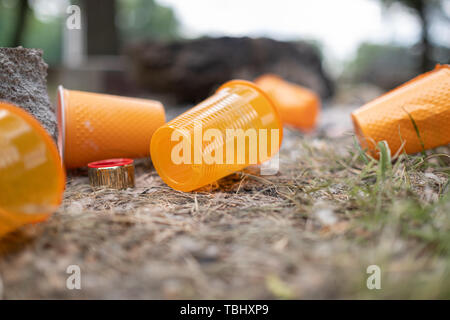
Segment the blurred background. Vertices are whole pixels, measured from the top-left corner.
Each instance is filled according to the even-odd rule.
[[[0,46],[23,46],[43,49],[45,59],[49,66],[49,89],[51,96],[58,83],[73,89],[152,97],[174,105],[192,104],[207,97],[218,85],[232,78],[252,79],[264,73],[275,73],[289,80],[313,89],[329,104],[361,104],[423,72],[432,69],[436,63],[450,63],[450,0],[317,0],[313,1],[273,0],[246,1],[238,0],[78,0],[0,0]],[[81,18],[81,29],[68,29],[66,22],[73,13],[70,4],[79,5]]]

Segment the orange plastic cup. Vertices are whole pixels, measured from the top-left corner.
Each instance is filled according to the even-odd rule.
[[[153,136],[150,147],[152,159],[154,166],[164,182],[174,189],[186,192],[191,191],[211,183],[234,172],[242,169],[252,164],[259,164],[268,160],[277,153],[281,145],[282,137],[282,124],[274,104],[264,91],[251,82],[240,80],[233,80],[220,87],[215,94],[190,110],[179,116],[157,130]]]
[[[139,158],[148,156],[148,145],[154,132],[165,123],[165,112],[162,104],[157,101],[70,90],[64,89],[61,85],[58,89],[58,103],[57,114],[59,133],[59,148],[66,167],[70,169],[85,166],[91,162],[112,158]]]
[[[317,94],[310,90],[298,85],[286,81],[276,75],[266,74],[256,79],[255,83],[261,87],[270,97],[275,104],[280,114],[283,123],[294,127],[303,131],[311,131],[316,127],[321,107],[321,101]]]
[[[370,154],[377,157],[376,146],[379,141],[387,141],[392,153],[396,153],[404,142],[404,151],[409,154],[420,152],[421,150],[433,148],[450,143],[450,66],[446,65],[442,66],[438,65],[434,70],[417,77],[397,88],[383,95],[353,112],[351,116],[357,137],[363,149],[367,149]]]
[[[65,184],[65,173],[55,144],[52,139],[36,119],[26,112],[10,103],[0,101],[0,237],[5,234],[25,224],[43,221],[58,208],[61,202]]]

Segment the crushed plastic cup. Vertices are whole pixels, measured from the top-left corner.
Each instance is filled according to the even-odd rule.
[[[355,111],[351,115],[356,135],[363,149],[367,150],[372,156],[377,157],[376,145],[383,140],[387,142],[393,154],[404,151],[409,154],[415,153],[450,143],[450,65],[439,65],[433,70],[421,75],[368,103]]]
[[[58,89],[58,101],[57,114],[59,135],[58,144],[66,168],[71,169],[86,166],[91,162],[112,158],[140,158],[149,156],[148,146],[154,131],[165,123],[165,112],[162,104],[158,101],[78,91],[65,89],[61,85]]]
[[[44,220],[52,213],[57,210],[61,202],[65,184],[65,172],[55,144],[50,136],[35,118],[20,108],[8,102],[0,101],[0,237],[26,224],[39,222]]]
[[[172,188],[180,191],[189,192],[214,182],[219,179],[253,164],[260,164],[270,160],[280,149],[283,133],[282,124],[277,111],[273,103],[266,93],[253,83],[241,80],[233,80],[221,86],[216,93],[190,110],[179,116],[158,129],[152,137],[151,146],[151,155],[154,166],[163,181]]]
[[[283,123],[307,132],[312,130],[316,127],[321,107],[321,102],[319,96],[312,91],[299,85],[289,82],[288,82],[277,76],[272,74],[266,74],[259,77],[254,82],[268,94],[277,107]]]

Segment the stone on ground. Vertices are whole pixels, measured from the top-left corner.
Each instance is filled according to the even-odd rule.
[[[46,79],[47,73],[47,65],[42,58],[43,50],[18,47],[16,48],[0,48],[0,99],[11,102],[30,113],[41,122],[43,126],[53,138],[56,138],[56,118],[48,96]]]

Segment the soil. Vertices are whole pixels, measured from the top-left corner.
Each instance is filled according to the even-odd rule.
[[[345,298],[448,298],[449,279],[448,246],[450,201],[444,195],[449,176],[436,167],[416,170],[416,158],[399,159],[393,173],[392,183],[379,190],[371,167],[358,160],[348,116],[349,109],[336,108],[325,111],[319,132],[313,135],[305,135],[287,128],[281,152],[279,173],[272,176],[260,176],[258,167],[251,167],[195,192],[185,193],[174,191],[163,183],[148,160],[138,161],[136,169],[136,188],[121,191],[111,190],[92,191],[83,169],[69,174],[63,205],[47,222],[24,228],[9,235],[0,242],[0,278],[3,283],[3,299],[30,298],[66,298],[208,299],[222,298],[241,299]],[[369,290],[367,286],[367,267],[374,264],[382,269],[382,290]],[[81,290],[67,290],[68,268],[71,264],[79,266],[81,271]],[[404,182],[407,176],[410,186],[396,183],[397,178]],[[370,193],[377,189],[374,199]]]

